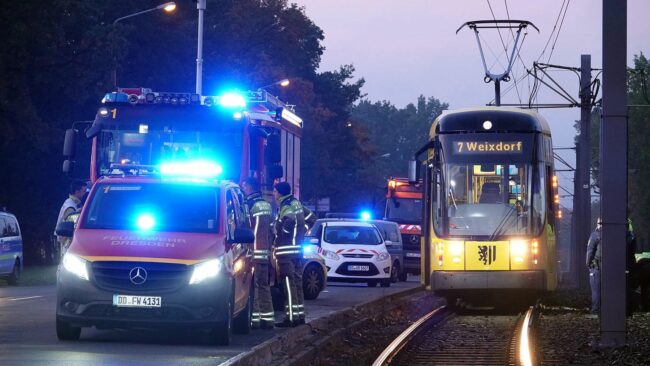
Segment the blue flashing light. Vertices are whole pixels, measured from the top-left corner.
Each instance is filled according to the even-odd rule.
[[[219,99],[219,103],[222,107],[235,108],[246,108],[246,98],[242,94],[235,92],[229,92],[221,95]]]
[[[370,220],[372,217],[371,213],[368,211],[362,211],[360,214],[360,218],[363,220]]]
[[[163,163],[160,166],[160,173],[164,176],[199,178],[215,178],[223,172],[222,166],[210,161],[200,161],[175,162]]]
[[[236,120],[240,120],[243,116],[244,115],[240,112],[236,112],[233,114],[233,118]]]
[[[153,216],[150,214],[145,213],[138,216],[136,220],[136,225],[138,229],[144,231],[148,231],[154,228],[155,224],[155,220]]]
[[[302,246],[303,252],[305,254],[311,254],[313,251],[314,250],[312,245],[311,244],[307,244]]]

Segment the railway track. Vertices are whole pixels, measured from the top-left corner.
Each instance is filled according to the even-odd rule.
[[[391,343],[374,362],[372,366],[395,365],[525,365],[535,365],[539,363],[535,353],[535,326],[539,317],[539,307],[532,307],[518,315],[501,314],[493,312],[474,312],[469,316],[461,309],[456,311],[444,306],[429,313],[414,323]]]

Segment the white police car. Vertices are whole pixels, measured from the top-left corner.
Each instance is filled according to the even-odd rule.
[[[391,282],[391,257],[377,228],[372,224],[357,220],[348,220],[342,219],[334,221],[326,219],[318,220],[313,227],[307,234],[306,240],[321,247],[320,254],[325,260],[328,271],[327,280],[342,282],[365,282],[372,288],[380,282],[382,287],[389,287]]]
[[[15,216],[4,209],[0,207],[0,278],[6,279],[10,285],[16,285],[20,277],[23,267],[23,245],[22,238],[18,222]]]

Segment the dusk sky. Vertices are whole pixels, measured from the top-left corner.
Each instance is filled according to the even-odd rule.
[[[524,66],[531,69],[533,61],[580,67],[580,54],[592,54],[592,68],[602,67],[602,0],[533,0],[501,1],[457,0],[451,1],[411,0],[296,0],[298,4],[305,7],[306,13],[325,33],[325,52],[322,58],[321,70],[333,70],[344,64],[354,64],[357,77],[365,77],[366,83],[363,91],[371,101],[388,100],[400,108],[415,101],[418,95],[432,96],[450,104],[450,109],[484,105],[494,98],[494,86],[483,82],[484,71],[474,33],[467,28],[455,33],[462,24],[469,20],[492,19],[491,6],[497,19],[507,19],[506,3],[511,19],[531,21],[540,29],[539,33],[530,27],[520,54],[524,63],[517,61],[514,67],[513,79],[520,79],[525,73]],[[643,52],[647,56],[650,52],[650,0],[628,0],[628,64],[632,65],[633,55]],[[554,145],[560,147],[573,146],[573,121],[579,119],[579,108],[558,110],[540,110],[550,123],[554,136]],[[482,30],[481,35],[488,65],[495,64],[494,71],[505,61],[505,54],[496,30]],[[502,103],[528,102],[530,77],[518,83],[519,96],[514,88],[502,97]],[[577,77],[572,72],[555,72],[551,75],[577,99],[579,86]],[[560,11],[565,8],[566,15],[553,51],[554,35],[544,55],[539,57],[552,32]],[[537,99],[539,103],[565,102],[542,85]],[[572,192],[572,173],[561,172],[560,184]],[[503,39],[511,51],[513,37],[502,30]],[[574,159],[572,151],[565,151],[560,154],[572,163]],[[511,86],[512,82],[502,85],[502,93]],[[570,199],[563,199],[562,205],[570,205]],[[560,29],[561,16],[555,30]],[[496,64],[494,55],[501,57]]]

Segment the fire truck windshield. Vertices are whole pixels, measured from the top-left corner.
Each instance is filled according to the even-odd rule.
[[[90,198],[88,211],[82,224],[82,228],[141,231],[189,232],[217,233],[218,227],[218,189],[214,187],[191,184],[170,183],[158,184],[124,184],[114,183],[110,184],[100,183]]]
[[[111,166],[115,164],[128,165],[158,165],[163,162],[175,161],[198,160],[202,159],[219,162],[225,172],[224,177],[235,180],[239,178],[242,152],[242,131],[222,131],[218,132],[206,131],[186,131],[156,130],[149,127],[145,134],[141,131],[105,130],[98,136],[98,143],[97,166],[99,175],[107,175],[112,173]]]
[[[422,214],[422,199],[404,198],[399,198],[395,197],[393,198],[389,198],[387,204],[386,216],[388,220],[393,220],[400,223],[420,223]]]

